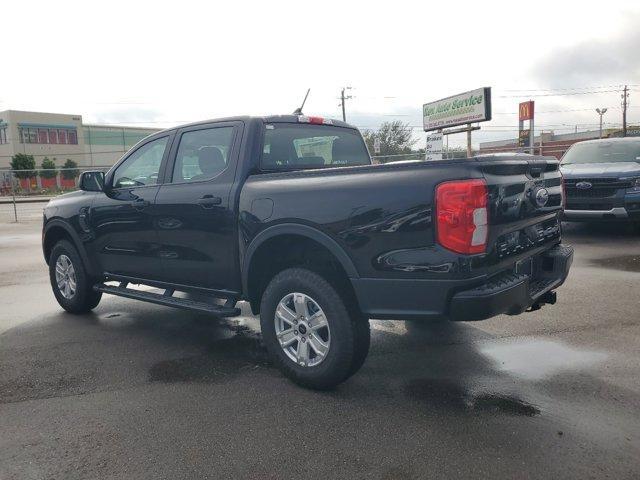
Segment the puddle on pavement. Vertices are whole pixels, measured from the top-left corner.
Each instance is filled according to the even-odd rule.
[[[640,272],[640,255],[624,255],[626,256],[611,257],[591,260],[591,264],[605,268],[633,272]]]
[[[405,388],[405,394],[412,399],[428,403],[432,407],[453,409],[462,411],[532,417],[542,413],[538,407],[512,395],[485,392],[475,393],[469,391],[460,385],[449,380],[433,379],[417,379],[408,383]]]
[[[479,348],[480,352],[494,362],[496,369],[529,380],[539,380],[567,370],[579,370],[604,361],[608,357],[605,353],[579,349],[557,342],[546,340],[523,339],[507,342],[498,342],[484,345]]]
[[[212,342],[206,352],[200,355],[186,357],[158,362],[149,369],[149,381],[166,383],[183,382],[217,383],[226,381],[241,372],[270,366],[267,352],[258,337],[245,334],[244,327],[238,326],[241,333],[236,333],[233,337],[220,339]]]

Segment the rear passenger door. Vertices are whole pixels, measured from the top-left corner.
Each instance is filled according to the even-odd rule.
[[[160,187],[156,200],[157,228],[165,281],[175,284],[221,290],[239,290],[237,221],[230,195],[235,178],[242,127],[242,122],[226,122],[186,128],[178,131],[170,154],[166,172],[166,182]]]

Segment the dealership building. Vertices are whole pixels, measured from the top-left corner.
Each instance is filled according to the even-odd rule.
[[[547,156],[554,156],[559,159],[561,158],[571,145],[580,141],[591,140],[600,138],[600,133],[598,129],[594,131],[586,131],[562,134],[556,134],[547,131],[535,136],[533,142],[535,154]],[[529,151],[531,147],[518,147],[518,138],[479,143],[479,154],[515,152],[516,151]],[[613,129],[603,129],[602,138],[613,138],[622,136],[622,132],[620,128]],[[640,126],[632,126],[627,128],[627,136],[640,136]]]
[[[9,110],[0,112],[0,169],[9,169],[12,157],[18,153],[33,155],[38,167],[44,157],[55,160],[56,166],[61,168],[67,159],[73,160],[81,167],[103,167],[112,165],[137,142],[149,135],[158,131],[159,129],[89,124],[83,123],[82,115],[33,112]]]

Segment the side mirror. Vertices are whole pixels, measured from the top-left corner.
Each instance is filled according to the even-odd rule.
[[[104,191],[105,180],[105,176],[104,172],[100,171],[86,171],[81,174],[79,184],[79,188],[84,191],[93,192],[100,192]]]

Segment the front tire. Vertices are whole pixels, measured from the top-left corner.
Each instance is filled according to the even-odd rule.
[[[301,386],[321,390],[333,388],[354,374],[364,362],[369,344],[369,328],[358,315],[351,314],[344,301],[331,283],[317,273],[301,268],[290,268],[279,273],[271,280],[264,292],[261,303],[261,326],[263,339],[270,354],[283,374]]]
[[[68,312],[75,314],[87,313],[97,306],[101,299],[102,293],[93,291],[93,281],[87,273],[75,246],[66,240],[61,240],[53,247],[49,261],[50,281],[54,295],[60,306]]]

